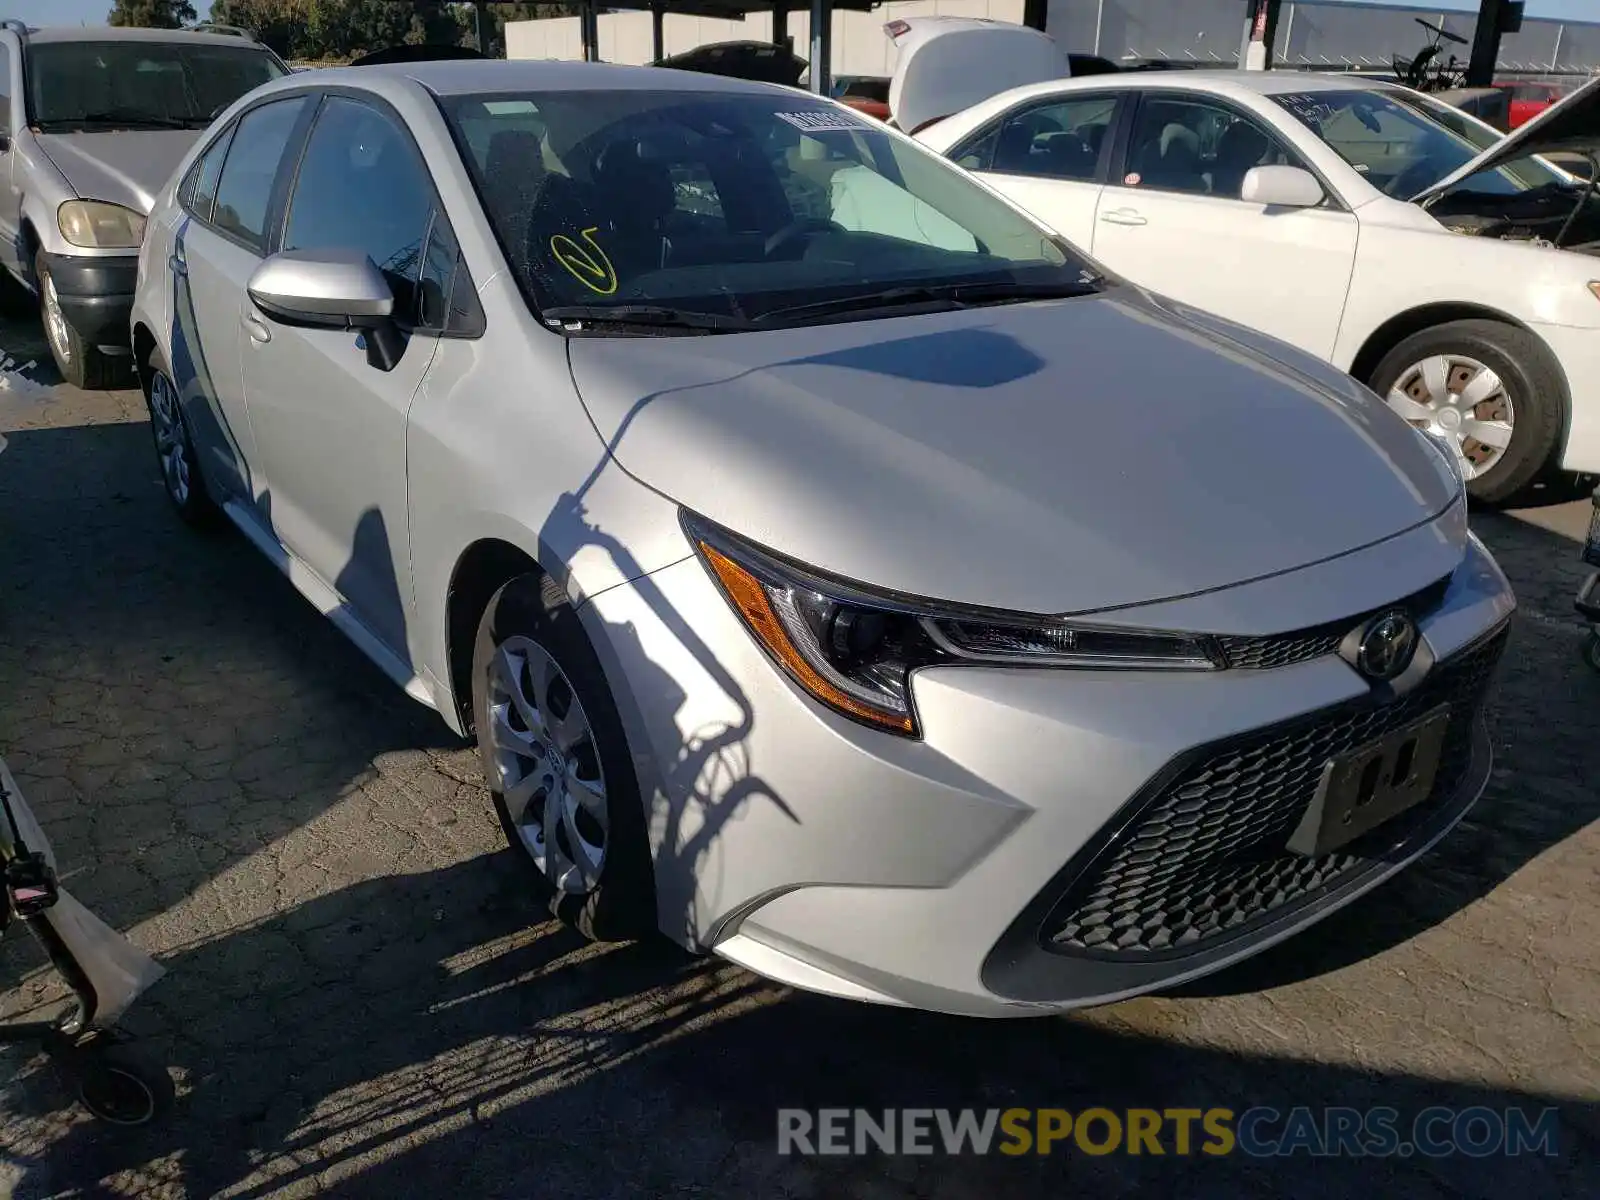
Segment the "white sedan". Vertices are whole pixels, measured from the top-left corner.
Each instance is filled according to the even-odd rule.
[[[1054,77],[973,103],[972,79],[983,79],[981,45],[989,39],[994,58],[1016,64],[1018,29],[936,18],[890,25],[902,51],[890,98],[897,124],[1038,217],[1111,270],[1141,285],[1283,339],[1346,370],[1387,398],[1400,415],[1456,444],[1473,495],[1501,504],[1572,472],[1600,472],[1600,224],[1600,203],[1587,186],[1535,154],[1600,149],[1600,80],[1584,88],[1508,138],[1457,110],[1403,87],[1369,79],[1295,72],[1132,72],[1067,79],[1064,55]],[[934,73],[941,41],[966,51],[960,86]]]

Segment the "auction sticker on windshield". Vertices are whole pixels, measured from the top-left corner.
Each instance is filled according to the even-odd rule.
[[[853,131],[869,127],[865,121],[854,118],[844,113],[838,113],[825,110],[812,110],[801,112],[780,112],[773,114],[778,118],[806,132]]]

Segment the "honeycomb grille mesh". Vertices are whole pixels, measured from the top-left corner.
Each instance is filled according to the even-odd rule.
[[[1223,935],[1236,936],[1287,906],[1308,902],[1348,874],[1409,839],[1459,786],[1470,761],[1473,724],[1483,704],[1508,632],[1504,629],[1438,666],[1419,688],[1387,705],[1351,701],[1278,727],[1209,748],[1171,779],[1099,853],[1051,911],[1039,933],[1045,949],[1072,954],[1135,961],[1192,951]],[[1325,762],[1408,725],[1446,702],[1451,708],[1438,779],[1429,799],[1336,851],[1313,857],[1291,854],[1284,847],[1318,788]]]
[[[1394,604],[1327,624],[1282,634],[1262,636],[1243,636],[1223,635],[1215,638],[1229,669],[1274,669],[1335,654],[1345,636],[1376,614],[1395,608],[1404,609],[1418,622],[1438,604],[1449,584],[1446,577]]]

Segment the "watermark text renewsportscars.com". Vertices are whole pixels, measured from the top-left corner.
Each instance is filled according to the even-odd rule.
[[[1389,1107],[1255,1107],[1238,1110],[1227,1108],[1134,1108],[886,1109],[779,1109],[776,1146],[781,1155],[1041,1155],[1058,1154],[1162,1156],[1341,1157],[1557,1156],[1559,1117],[1555,1108],[1428,1107],[1409,1115]]]

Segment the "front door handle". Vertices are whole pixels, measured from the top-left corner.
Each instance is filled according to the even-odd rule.
[[[173,253],[168,260],[168,266],[171,273],[175,276],[183,277],[187,275],[187,265],[185,260],[179,253]]]
[[[1143,226],[1148,224],[1148,219],[1134,209],[1128,208],[1122,208],[1107,211],[1101,215],[1100,220],[1105,223],[1127,226]]]
[[[241,324],[254,342],[265,344],[271,341],[272,335],[270,327],[262,320],[249,313],[243,313],[241,317]]]

